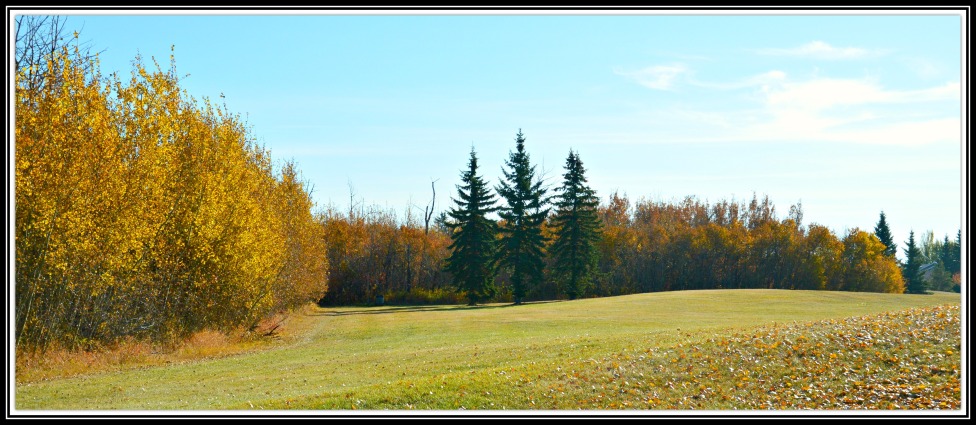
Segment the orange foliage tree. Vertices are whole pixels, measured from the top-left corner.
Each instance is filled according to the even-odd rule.
[[[442,266],[449,253],[450,237],[446,230],[435,226],[426,233],[421,225],[409,218],[401,220],[392,212],[374,208],[367,212],[350,211],[347,215],[328,208],[319,218],[324,227],[324,237],[328,261],[331,266],[328,291],[319,303],[324,305],[371,304],[380,295],[386,303],[455,303],[462,300],[452,289],[450,276],[442,270]]]
[[[882,255],[877,238],[866,232],[848,234],[842,243],[828,228],[815,223],[808,226],[801,225],[802,212],[800,205],[794,205],[788,218],[779,220],[769,199],[754,198],[748,203],[723,201],[710,205],[690,196],[677,203],[640,201],[631,210],[628,198],[613,194],[607,205],[601,207],[604,229],[600,250],[598,293],[602,295],[674,290],[728,288],[757,288],[865,291],[898,293],[902,291],[900,276],[894,259]]]

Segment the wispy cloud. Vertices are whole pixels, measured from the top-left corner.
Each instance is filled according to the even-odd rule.
[[[688,69],[681,63],[669,65],[657,65],[651,66],[635,71],[628,71],[617,69],[614,70],[615,74],[627,77],[646,87],[657,90],[670,90],[674,87],[676,78],[681,75],[687,73]]]
[[[878,50],[868,50],[863,48],[853,47],[835,47],[823,41],[814,41],[797,47],[789,48],[766,48],[756,50],[760,54],[767,55],[832,60],[857,59],[884,54],[884,51]]]
[[[823,110],[837,106],[888,103],[911,103],[960,99],[960,84],[954,81],[940,86],[924,89],[903,91],[883,89],[877,82],[869,80],[816,78],[812,80],[795,83],[786,82],[778,87],[768,90],[765,99],[768,106],[773,108]]]
[[[711,82],[701,81],[694,79],[689,79],[689,83],[699,87],[723,90],[731,90],[755,87],[762,87],[764,90],[769,88],[772,85],[780,84],[785,81],[787,77],[786,73],[778,70],[773,70],[738,81],[728,82]]]
[[[650,66],[636,71],[615,70],[616,74],[628,77],[646,87],[657,90],[672,90],[680,83],[704,89],[747,92],[751,95],[737,99],[751,99],[731,110],[702,111],[685,107],[658,109],[644,116],[632,116],[632,120],[655,127],[661,141],[682,142],[737,141],[832,142],[899,145],[921,145],[944,142],[959,142],[961,118],[950,113],[961,98],[960,82],[951,82],[914,90],[896,90],[885,87],[876,79],[846,79],[819,77],[797,80],[781,70],[771,70],[732,81],[700,81],[694,78],[694,72],[683,64],[678,64]],[[860,55],[861,50],[837,49],[823,45],[827,47],[805,49],[836,57]],[[632,140],[621,138],[618,143],[649,143],[648,139]],[[682,128],[680,132],[669,131],[668,128]]]
[[[930,119],[921,119],[892,111],[886,106],[958,101],[961,94],[960,84],[956,82],[918,90],[889,90],[872,80],[818,78],[800,82],[786,82],[763,91],[762,110],[767,119],[743,129],[743,135],[750,139],[824,141],[903,145],[918,145],[949,141],[960,141],[960,118],[943,116]]]
[[[922,79],[932,79],[940,77],[945,74],[945,70],[938,64],[932,61],[926,59],[914,57],[901,58],[901,62],[905,64],[908,68],[910,70]]]

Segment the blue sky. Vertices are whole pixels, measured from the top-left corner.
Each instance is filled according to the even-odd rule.
[[[279,160],[295,159],[320,206],[348,207],[351,184],[359,201],[404,213],[413,204],[416,217],[430,199],[430,182],[436,179],[438,211],[447,209],[472,145],[478,153],[483,177],[495,182],[521,128],[532,160],[557,186],[570,148],[579,152],[593,187],[604,201],[614,190],[636,199],[678,200],[690,194],[711,202],[768,195],[782,217],[796,201],[802,202],[805,222],[825,224],[840,235],[853,226],[871,231],[883,209],[898,243],[927,230],[954,238],[963,216],[962,75],[962,16],[949,13],[844,15],[834,14],[651,14],[587,15],[449,14],[328,15],[324,14],[260,15],[235,10],[236,15],[134,14],[95,15],[96,11],[74,11],[67,21],[100,55],[102,72],[128,74],[135,54],[156,58],[165,68],[172,44],[183,87],[196,98],[222,99],[230,110],[245,117],[255,138]]]

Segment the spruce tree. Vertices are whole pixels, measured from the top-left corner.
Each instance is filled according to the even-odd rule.
[[[880,218],[874,229],[874,233],[885,246],[884,254],[892,258],[894,258],[897,252],[897,245],[894,241],[889,228],[883,210],[880,214]]]
[[[957,232],[957,236],[955,242],[951,248],[951,254],[950,256],[951,260],[949,266],[949,272],[953,274],[961,273],[961,228]]]
[[[918,294],[922,294],[926,293],[926,284],[919,271],[921,264],[921,252],[916,244],[913,231],[911,231],[909,239],[906,244],[904,252],[906,256],[906,260],[903,269],[903,274],[905,281],[905,293]]]
[[[938,259],[942,266],[947,272],[951,274],[952,270],[953,258],[953,242],[949,240],[948,235],[945,235],[942,243],[939,247]]]
[[[937,244],[936,248],[937,248],[936,252],[938,261],[947,266],[950,261],[950,251],[951,243],[949,239],[947,233],[941,242]]]
[[[542,282],[544,267],[544,249],[545,239],[542,233],[542,226],[549,213],[546,196],[547,189],[543,187],[541,179],[535,178],[535,167],[531,165],[524,147],[525,139],[520,129],[516,137],[516,149],[505,163],[511,171],[503,170],[504,178],[495,190],[507,202],[499,211],[499,216],[504,220],[499,227],[501,234],[499,264],[511,271],[512,294],[516,305],[521,304],[523,298],[530,287]]]
[[[555,206],[557,210],[553,220],[556,231],[556,237],[550,250],[555,258],[555,271],[570,299],[578,298],[586,292],[592,271],[595,267],[596,259],[596,243],[600,236],[601,226],[597,210],[599,203],[594,190],[588,187],[584,167],[577,154],[571,151],[567,159],[563,185],[556,189],[559,193]]]
[[[448,214],[451,219],[446,223],[451,230],[452,243],[449,247],[451,254],[447,260],[445,269],[452,274],[454,283],[458,290],[465,293],[470,305],[490,299],[496,292],[495,284],[497,243],[495,237],[497,233],[497,223],[486,216],[498,209],[494,206],[496,199],[483,179],[477,175],[477,156],[472,146],[468,170],[461,173],[462,185],[457,186],[458,198],[453,200],[455,205]]]

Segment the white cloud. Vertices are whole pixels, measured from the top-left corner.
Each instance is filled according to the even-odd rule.
[[[784,83],[778,87],[766,90],[766,105],[773,108],[822,110],[837,106],[858,105],[886,103],[905,103],[956,100],[960,97],[960,83],[947,83],[941,86],[926,89],[907,91],[886,90],[874,81],[864,80],[819,78],[799,83]]]
[[[687,72],[687,68],[682,64],[674,64],[672,65],[657,65],[648,67],[635,71],[629,71],[613,70],[616,74],[628,77],[633,79],[640,84],[651,89],[662,90],[669,90],[674,86],[675,80],[678,76]]]
[[[691,71],[682,64],[653,66],[632,72],[614,71],[619,75],[626,76],[647,87],[658,90],[671,90],[679,80],[697,87],[718,90],[749,90],[755,103],[738,106],[735,110],[705,111],[682,108],[649,111],[645,116],[628,118],[656,128],[661,141],[680,142],[732,141],[831,142],[902,145],[920,145],[945,142],[959,143],[961,136],[961,119],[950,112],[959,101],[961,96],[960,82],[949,82],[936,86],[913,90],[891,90],[873,79],[844,79],[816,77],[800,81],[793,80],[782,70],[772,70],[730,82],[704,82],[693,79]],[[648,140],[624,140],[619,143],[648,143]],[[683,129],[679,131],[665,130],[674,128]],[[683,123],[694,123],[690,127]]]
[[[916,145],[952,141],[958,143],[961,136],[960,118],[956,117],[942,117],[931,119],[921,119],[893,112],[885,105],[921,104],[925,103],[958,101],[961,92],[959,82],[924,89],[903,91],[886,89],[874,81],[818,78],[802,82],[784,82],[777,86],[764,90],[762,111],[768,118],[755,125],[744,128],[741,136],[755,140],[771,140],[828,141],[877,144]]]
[[[731,111],[716,112],[657,111],[656,125],[666,125],[684,122],[694,122],[694,131],[674,136],[687,142],[715,140],[800,142],[834,142],[903,145],[919,145],[944,142],[960,143],[961,121],[958,116],[933,114],[934,112],[952,110],[952,102],[959,103],[962,88],[958,82],[950,82],[937,86],[913,90],[892,90],[871,79],[840,79],[817,77],[802,81],[791,81],[785,72],[773,70],[728,83],[699,82],[689,78],[688,83],[701,87],[722,90],[751,90],[757,103]]]
[[[772,141],[783,142],[795,141],[818,142],[835,142],[900,146],[923,145],[946,142],[958,144],[961,139],[961,121],[957,118],[946,118],[912,121],[889,120],[850,128],[846,125],[852,123],[856,119],[846,119],[828,118],[818,114],[791,111],[777,113],[771,120],[746,128],[733,138],[740,140]]]
[[[940,65],[928,60],[920,58],[902,58],[901,60],[908,68],[910,70],[922,79],[932,79],[937,78],[945,74],[945,72]]]
[[[759,49],[758,53],[766,55],[785,56],[831,60],[856,59],[882,54],[882,51],[871,51],[866,49],[854,47],[834,47],[827,43],[820,41],[812,41],[812,42],[793,48],[771,48]]]
[[[961,138],[961,121],[956,118],[946,118],[911,122],[896,122],[865,129],[830,132],[824,135],[830,140],[846,142],[851,141],[862,143],[885,145],[921,145],[944,142],[958,142]]]

